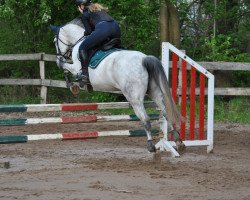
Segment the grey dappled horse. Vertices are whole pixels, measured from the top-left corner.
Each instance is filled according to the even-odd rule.
[[[122,50],[113,53],[106,57],[99,65],[96,69],[89,68],[89,78],[94,90],[99,91],[121,91],[133,108],[135,113],[142,123],[147,134],[147,147],[150,152],[154,152],[156,151],[151,133],[151,126],[150,119],[145,110],[144,103],[144,98],[146,94],[154,101],[161,111],[161,117],[160,122],[162,122],[161,128],[164,133],[172,131],[177,145],[177,150],[181,148],[185,147],[179,136],[179,133],[174,128],[173,124],[178,125],[181,121],[181,117],[174,102],[173,102],[167,79],[161,62],[155,57],[146,55],[138,51]],[[57,53],[57,65],[63,69],[70,71],[74,76],[81,68],[81,64],[78,58],[78,50],[80,43],[86,38],[83,36],[85,30],[79,17],[62,26],[59,27],[51,26],[55,33],[55,42]],[[72,63],[67,63],[66,61],[69,57],[72,48]],[[163,124],[168,124],[168,128]]]

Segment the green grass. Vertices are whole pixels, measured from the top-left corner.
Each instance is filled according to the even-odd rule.
[[[38,94],[39,94],[39,92],[38,87],[26,86],[19,86],[15,87],[11,86],[0,86],[0,104],[39,104],[41,99],[40,98]],[[35,95],[33,96],[29,95],[31,94]]]
[[[215,99],[215,113],[214,117],[215,121],[226,122],[235,123],[250,124],[250,98],[248,97],[234,97],[229,99],[220,97],[219,97]]]

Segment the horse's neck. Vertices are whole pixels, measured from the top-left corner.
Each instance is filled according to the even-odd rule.
[[[84,32],[85,30],[81,27],[77,25],[71,24],[68,25],[64,27],[63,28],[64,33],[66,33],[63,35],[67,36],[67,40],[71,42],[71,44],[73,44],[77,42],[82,36],[83,38]]]

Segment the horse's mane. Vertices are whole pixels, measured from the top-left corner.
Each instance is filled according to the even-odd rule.
[[[81,17],[78,17],[76,18],[65,24],[65,25],[72,24],[80,26],[82,28],[84,28],[84,26],[82,22]]]

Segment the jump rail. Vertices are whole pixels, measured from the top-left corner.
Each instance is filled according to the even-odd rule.
[[[94,110],[113,109],[132,108],[130,104],[127,102],[111,102],[109,103],[83,103],[63,104],[34,104],[14,105],[0,105],[0,112],[39,112],[58,111],[79,111]],[[151,102],[145,102],[144,105],[146,108],[151,107],[156,107],[155,103]]]
[[[70,104],[44,104],[8,105],[0,105],[0,112],[5,112],[9,113],[18,112],[35,112],[33,113],[42,112],[56,112],[79,111],[85,111],[102,110],[111,109],[132,108],[128,102],[114,102],[112,103],[92,103]],[[63,140],[86,139],[109,136],[146,136],[146,132],[143,130],[117,130],[115,131],[91,131],[79,132],[63,133],[27,135],[16,135],[0,136],[0,144],[13,143],[21,143],[31,141],[40,140],[59,139]],[[135,115],[108,115],[106,116],[90,115],[88,116],[68,116],[60,117],[38,118],[32,118],[24,119],[26,118],[14,119],[0,119],[0,125],[5,126],[16,126],[32,124],[37,124],[60,123],[64,124],[71,123],[87,123],[91,122],[114,121],[140,121]],[[155,120],[159,119],[159,114],[149,114],[150,120]],[[145,107],[155,107],[155,104],[152,102],[144,102]],[[152,134],[155,135],[160,132],[157,130],[152,130]]]
[[[22,143],[30,141],[47,140],[57,139],[66,140],[67,140],[88,139],[111,136],[129,136],[131,137],[146,136],[146,132],[143,130],[119,130],[115,131],[90,131],[80,132],[62,133],[46,134],[26,135],[18,135],[0,136],[0,144],[17,143]],[[152,134],[155,135],[160,131],[157,130],[152,130]]]

